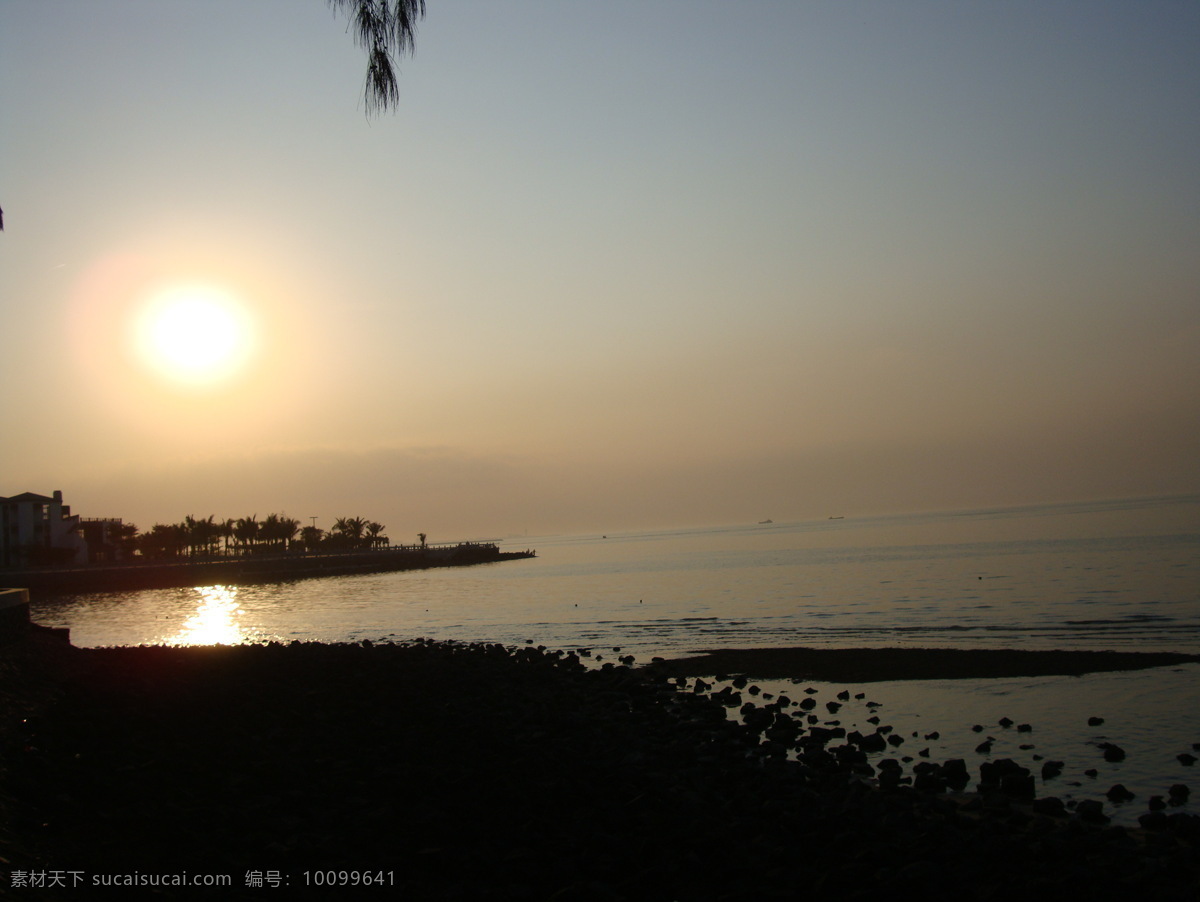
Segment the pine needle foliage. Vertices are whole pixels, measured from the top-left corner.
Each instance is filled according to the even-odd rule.
[[[366,50],[367,70],[364,92],[364,100],[367,114],[372,115],[395,108],[399,99],[397,72],[399,56],[414,53],[417,22],[426,14],[425,0],[327,0],[335,12],[347,14],[357,43]]]

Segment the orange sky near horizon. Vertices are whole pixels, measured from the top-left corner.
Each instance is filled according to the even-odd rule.
[[[0,447],[1,494],[61,489],[76,513],[151,523],[283,511],[303,521],[360,515],[386,523],[395,536],[463,537],[704,524],[1200,492],[1200,182],[1194,171],[1200,136],[1200,8],[1154,0],[1140,5],[786,3],[628,2],[605,4],[430,2],[413,57],[402,62],[398,111],[368,120],[361,109],[362,53],[322,1],[41,2],[0,7],[0,333],[5,435]],[[149,340],[146,309],[201,286],[230,312],[223,326],[194,305]]]

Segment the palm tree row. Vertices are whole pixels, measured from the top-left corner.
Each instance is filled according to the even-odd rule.
[[[386,528],[383,524],[358,517],[336,519],[333,527],[326,539],[327,543],[336,548],[370,548],[389,545],[389,539],[381,533]]]
[[[358,517],[338,519],[329,534],[313,525],[302,528],[299,521],[286,515],[271,513],[260,521],[255,514],[237,519],[217,520],[213,514],[201,519],[188,514],[180,524],[156,524],[147,532],[139,533],[133,524],[127,525],[132,532],[125,541],[143,557],[156,558],[238,556],[303,549],[311,551],[373,548],[390,544],[382,524]]]

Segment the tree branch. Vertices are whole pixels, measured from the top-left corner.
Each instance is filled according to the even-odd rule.
[[[414,53],[417,21],[426,13],[425,0],[328,0],[329,5],[336,11],[347,15],[355,32],[355,41],[367,51],[367,71],[364,92],[364,100],[368,115],[395,108],[399,99],[397,72],[399,56]]]

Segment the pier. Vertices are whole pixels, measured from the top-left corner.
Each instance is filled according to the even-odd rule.
[[[498,545],[488,542],[464,542],[453,544],[390,547],[330,553],[288,552],[228,557],[194,558],[165,562],[161,560],[75,567],[52,567],[0,570],[0,583],[53,594],[70,594],[184,587],[200,585],[230,585],[277,582],[299,579],[482,564],[536,557],[536,551],[501,551]]]

